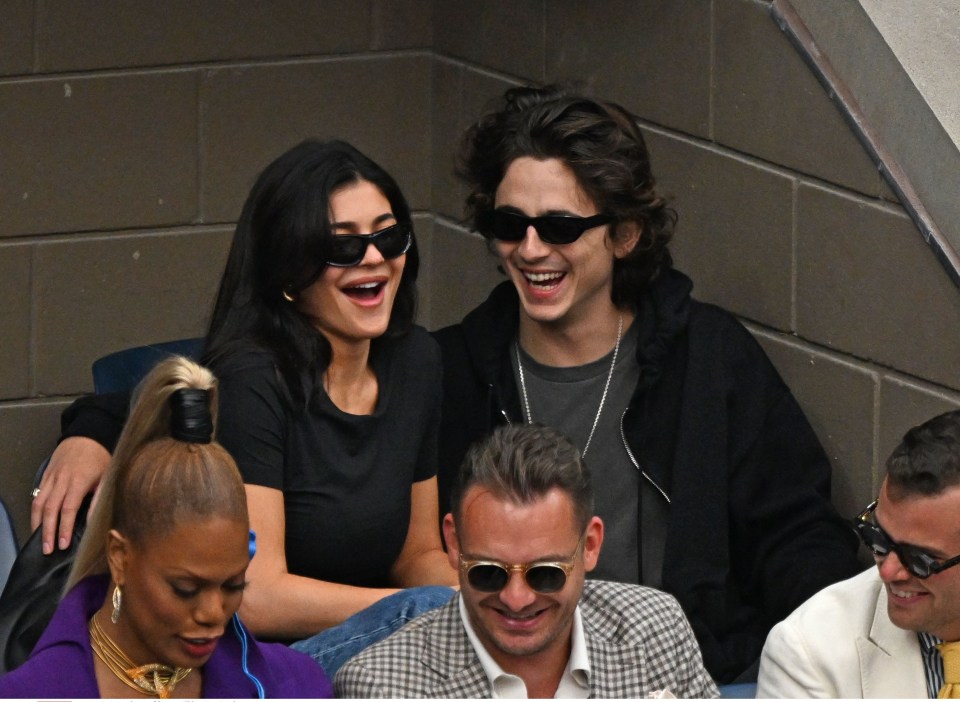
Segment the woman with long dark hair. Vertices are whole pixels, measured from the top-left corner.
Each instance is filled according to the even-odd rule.
[[[331,674],[351,648],[340,645],[380,626],[379,613],[393,626],[449,598],[450,588],[397,589],[457,583],[440,545],[437,488],[437,434],[441,399],[439,350],[425,330],[414,325],[418,253],[408,205],[392,176],[352,146],[341,141],[307,140],[281,155],[260,174],[248,197],[239,220],[211,318],[203,358],[220,380],[221,410],[218,439],[236,460],[246,487],[252,529],[258,534],[259,552],[250,568],[242,615],[255,634],[285,641],[307,640],[296,645],[314,656]],[[310,638],[395,593],[373,613],[365,612],[344,637]],[[70,469],[44,479],[38,500],[50,505],[49,494],[59,490],[57,479]],[[86,439],[65,439],[54,458],[59,459]],[[80,469],[97,463],[85,458],[68,461]]]
[[[241,214],[210,323],[204,358],[221,381],[222,409],[219,439],[236,459],[247,486],[252,525],[262,549],[251,569],[243,616],[257,634],[284,639],[302,639],[337,624],[401,587],[456,583],[442,550],[437,525],[436,450],[440,400],[439,353],[428,333],[413,324],[419,259],[408,206],[395,181],[377,164],[343,141],[305,141],[273,161],[257,179]]]

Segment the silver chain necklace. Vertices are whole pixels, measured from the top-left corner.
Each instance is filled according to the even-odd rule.
[[[600,419],[614,371],[622,336],[623,321],[621,314],[618,321],[618,330],[611,363],[599,405],[588,438],[581,454],[585,458]],[[525,381],[525,377],[519,349],[519,342],[515,342],[515,350],[522,394],[526,416],[526,420],[529,424],[534,421],[531,413]]]

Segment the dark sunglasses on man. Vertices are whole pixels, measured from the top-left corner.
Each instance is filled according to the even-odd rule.
[[[459,558],[461,570],[465,573],[470,586],[480,592],[491,593],[499,592],[505,588],[512,572],[519,572],[530,589],[542,594],[558,593],[565,587],[567,579],[574,568],[576,559],[583,545],[586,533],[580,539],[574,552],[568,561],[539,561],[523,564],[508,564],[498,561],[465,559],[461,553]]]
[[[352,267],[360,264],[365,256],[368,245],[373,244],[385,259],[393,259],[406,253],[410,248],[412,241],[412,229],[409,223],[399,223],[370,234],[346,235],[334,235],[327,240],[324,255],[327,265],[338,267]]]
[[[873,554],[878,559],[883,559],[892,552],[896,553],[902,565],[917,578],[924,579],[939,573],[960,563],[960,555],[945,560],[934,557],[922,549],[912,545],[895,542],[880,526],[871,520],[879,501],[875,500],[858,516],[854,519],[852,523],[862,542]]]
[[[574,242],[587,230],[614,221],[614,216],[606,214],[599,214],[588,217],[582,217],[562,215],[548,215],[537,217],[530,217],[517,213],[500,210],[491,210],[483,213],[478,219],[478,229],[484,235],[503,241],[514,242],[521,241],[525,238],[528,227],[533,226],[541,240],[549,244],[562,245]]]

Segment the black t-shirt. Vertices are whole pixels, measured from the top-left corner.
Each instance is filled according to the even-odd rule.
[[[320,580],[372,587],[389,585],[389,571],[403,547],[409,526],[412,483],[433,477],[437,468],[437,436],[440,408],[439,348],[425,331],[418,327],[401,339],[377,339],[371,351],[370,362],[379,382],[378,402],[372,415],[350,415],[339,410],[320,387],[305,406],[295,406],[269,352],[257,349],[234,353],[213,368],[219,379],[220,394],[217,438],[236,460],[245,483],[283,490],[285,507],[285,544],[288,572]]]

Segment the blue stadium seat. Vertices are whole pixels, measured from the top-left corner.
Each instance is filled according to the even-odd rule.
[[[756,697],[757,683],[736,683],[732,684],[722,685],[718,686],[720,694],[720,698],[725,699],[753,699]]]
[[[130,348],[115,352],[98,359],[93,364],[92,369],[95,394],[112,393],[129,391],[161,360],[171,355],[182,355],[197,360],[202,352],[203,338],[189,338]]]
[[[0,498],[0,592],[2,592],[19,550],[19,546],[13,523],[6,506]]]

